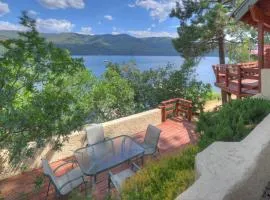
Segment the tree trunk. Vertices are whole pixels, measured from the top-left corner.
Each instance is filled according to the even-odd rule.
[[[225,64],[225,49],[224,40],[224,36],[223,31],[219,32],[221,33],[221,35],[218,39],[219,55],[219,60],[220,64]]]
[[[220,64],[225,64],[225,52],[224,37],[224,32],[222,28],[219,32],[218,44],[219,48],[219,56]],[[218,0],[219,3],[222,3],[223,0]]]

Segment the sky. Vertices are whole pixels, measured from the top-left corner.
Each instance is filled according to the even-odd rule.
[[[171,10],[175,5],[175,0],[0,0],[0,30],[24,30],[19,24],[19,18],[22,11],[27,11],[30,16],[36,19],[37,27],[40,32],[52,33],[73,32],[90,35],[103,34],[121,34],[125,33],[137,37],[158,37],[162,36],[171,37],[177,37],[176,29],[179,23],[177,19],[168,17]]]

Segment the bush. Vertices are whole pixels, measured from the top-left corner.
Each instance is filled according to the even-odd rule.
[[[156,69],[151,69],[143,71],[139,70],[134,63],[129,63],[123,66],[116,64],[109,63],[108,68],[114,68],[123,78],[129,82],[134,91],[134,96],[135,112],[139,112],[147,110],[152,108],[156,108],[162,101],[167,100],[178,97],[187,99],[193,101],[193,112],[197,112],[202,110],[208,95],[211,91],[211,87],[209,84],[205,84],[200,81],[197,81],[194,70],[194,63],[189,63],[182,65],[178,70],[174,65],[170,64],[162,68]]]
[[[239,141],[249,134],[252,129],[268,114],[270,113],[270,101],[261,99],[255,99],[250,98],[242,100],[235,100],[230,103],[224,105],[219,111],[215,112],[207,112],[200,115],[199,120],[197,124],[197,132],[201,134],[201,138],[199,142],[199,146],[203,149],[205,148],[215,141]]]
[[[194,168],[195,156],[199,151],[198,147],[194,146],[190,146],[179,154],[178,155],[163,157],[162,160],[157,161],[153,161],[140,171],[134,176],[127,181],[124,186],[122,193],[122,199],[127,200],[158,200],[162,199],[165,200],[169,200],[174,199],[177,195],[185,190],[194,182],[195,178]]]

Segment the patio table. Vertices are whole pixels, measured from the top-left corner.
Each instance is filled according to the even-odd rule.
[[[85,175],[94,177],[94,184],[96,181],[96,176],[97,174],[112,168],[125,162],[137,157],[142,159],[143,163],[144,148],[137,143],[130,137],[126,135],[122,135],[117,137],[106,140],[96,144],[78,149],[75,152],[75,157],[82,171]]]

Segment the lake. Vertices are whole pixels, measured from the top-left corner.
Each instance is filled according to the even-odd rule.
[[[166,66],[167,63],[173,64],[176,68],[181,66],[183,59],[179,56],[105,56],[77,56],[79,57],[83,57],[87,68],[91,70],[96,76],[101,76],[104,71],[105,71],[106,67],[106,61],[122,64],[132,61],[136,62],[137,67],[141,70],[146,70],[151,68],[155,69],[157,68]],[[219,57],[206,57],[201,60],[196,69],[197,79],[202,81],[205,83],[210,83],[215,91],[218,91],[218,88],[214,87],[215,77],[212,68],[212,64],[219,64]]]

